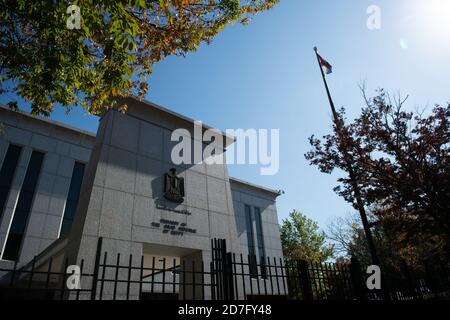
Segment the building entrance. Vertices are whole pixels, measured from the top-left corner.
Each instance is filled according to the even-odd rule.
[[[197,250],[170,246],[150,244],[143,244],[143,269],[142,282],[143,280],[141,299],[161,299],[165,300],[170,299],[193,299],[201,297],[204,278],[202,272],[202,250]]]

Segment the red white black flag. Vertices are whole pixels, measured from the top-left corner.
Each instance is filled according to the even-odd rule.
[[[325,74],[331,74],[332,72],[332,67],[330,63],[329,63],[318,54],[317,51],[316,52],[319,62],[320,65]]]

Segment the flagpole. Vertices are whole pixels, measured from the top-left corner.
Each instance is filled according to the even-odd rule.
[[[377,254],[369,224],[367,216],[361,196],[360,191],[355,179],[355,174],[350,160],[350,156],[345,148],[341,148],[344,153],[344,159],[349,175],[351,185],[354,193],[364,230],[369,250],[372,260],[373,264],[380,266],[380,262]],[[335,109],[334,103],[326,80],[325,74],[321,65],[317,49],[315,46],[314,49],[323,80],[333,116],[334,121],[337,131],[340,145],[342,145],[343,132],[342,128],[342,124],[339,118]]]
[[[317,51],[317,47],[314,47],[314,49],[321,73],[326,91],[328,98],[329,102],[332,112],[335,123],[336,122],[338,118],[337,115],[335,108],[334,103],[332,99],[328,85],[326,79],[325,74],[321,65],[320,62],[319,56]]]

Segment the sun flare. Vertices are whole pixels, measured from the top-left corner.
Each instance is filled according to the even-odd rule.
[[[423,6],[421,9],[423,17],[423,21],[432,32],[436,35],[450,35],[450,0],[429,0],[423,1]]]

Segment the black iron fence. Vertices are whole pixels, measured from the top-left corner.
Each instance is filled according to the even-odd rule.
[[[366,271],[355,258],[348,263],[326,263],[318,264],[305,261],[288,261],[281,258],[257,257],[238,255],[227,251],[225,240],[213,239],[212,244],[212,259],[207,263],[199,259],[183,260],[129,255],[125,257],[118,254],[113,256],[101,251],[101,239],[100,239],[94,266],[89,270],[82,259],[80,265],[73,268],[67,259],[58,262],[53,259],[38,264],[37,258],[23,268],[0,268],[0,299],[74,299],[110,300],[121,299],[127,300],[148,299],[218,300],[290,299],[295,300],[395,300],[450,299],[450,284],[447,271],[444,267],[438,271],[427,266],[422,274],[416,275],[404,265],[401,273],[393,276],[382,275],[382,290],[369,290],[366,284],[367,276]]]

